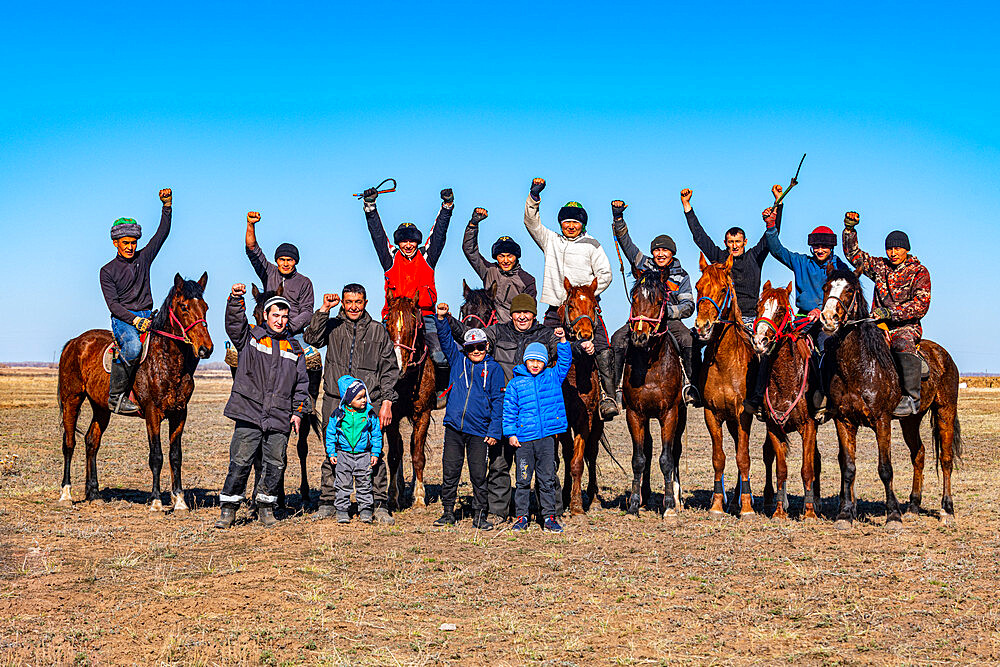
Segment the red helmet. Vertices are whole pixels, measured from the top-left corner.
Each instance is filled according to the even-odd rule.
[[[837,247],[837,236],[829,227],[823,226],[818,226],[808,235],[808,245],[812,246]]]

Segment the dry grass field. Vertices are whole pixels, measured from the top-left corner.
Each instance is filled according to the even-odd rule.
[[[63,457],[53,370],[0,370],[0,665],[197,664],[550,664],[996,664],[1000,659],[998,464],[1000,392],[963,390],[960,411],[966,450],[953,481],[957,526],[939,526],[940,483],[929,454],[923,514],[895,533],[884,530],[883,488],[876,474],[873,437],[865,431],[859,447],[858,493],[864,515],[847,534],[833,528],[839,482],[834,427],[820,428],[825,518],[818,522],[712,519],[706,510],[711,484],[710,447],[700,412],[692,412],[681,470],[686,506],[678,523],[664,523],[651,511],[629,519],[619,507],[629,479],[600,452],[601,499],[586,516],[566,520],[565,534],[476,532],[467,519],[452,529],[432,529],[440,504],[399,512],[395,526],[339,525],[292,513],[271,531],[242,520],[233,531],[216,532],[217,495],[226,471],[231,423],[220,414],[230,386],[226,372],[199,378],[184,444],[184,480],[191,512],[150,513],[146,436],[141,420],[114,417],[98,458],[103,501],[83,503],[83,446],[73,463],[74,506],[57,505]],[[896,492],[903,501],[909,494],[911,466],[897,429],[893,448]],[[428,478],[432,498],[440,477],[440,412],[431,433]],[[760,457],[764,426],[754,424],[752,485],[759,505],[764,475]],[[609,428],[615,455],[628,467],[630,447],[621,418]],[[801,508],[800,452],[792,451],[792,514]],[[313,485],[319,482],[320,448],[315,442],[309,466]],[[735,478],[732,444],[727,442],[727,481]],[[287,488],[299,487],[293,450]]]

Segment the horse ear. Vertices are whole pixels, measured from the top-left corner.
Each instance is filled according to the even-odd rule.
[[[731,270],[733,263],[733,257],[731,253],[727,258],[726,262],[724,263],[724,267],[727,271]]]
[[[572,289],[572,285],[566,276],[565,278],[564,276],[564,287],[567,292],[570,292]]]
[[[251,289],[251,293],[254,299],[257,300],[259,299],[261,293],[255,283],[252,283]]]
[[[773,289],[770,279],[764,285],[762,288],[761,293],[765,291]]]
[[[598,279],[595,277],[590,285],[590,289],[595,295],[598,287]]]
[[[793,290],[793,281],[790,281],[785,289],[785,290],[788,294],[790,296]]]
[[[491,287],[490,290],[490,294],[491,300],[495,300],[499,285],[498,283],[494,283]]]
[[[709,264],[705,257],[704,253],[700,251],[699,263],[699,267],[702,272],[706,269]]]
[[[284,282],[282,281],[279,285],[276,291],[276,295],[278,296],[282,296],[284,292]]]
[[[465,279],[463,279],[463,298],[467,298],[469,294],[472,290],[471,289],[468,285]]]
[[[856,277],[860,278],[863,272],[863,267],[859,265],[853,272]]]
[[[202,275],[197,282],[201,286],[203,290],[207,287],[208,275],[206,270]]]
[[[184,284],[184,280],[180,274],[176,272],[174,280],[174,288],[179,291],[183,289]]]
[[[834,264],[833,262],[828,262],[826,265],[826,273],[828,278],[832,275],[835,269]]]

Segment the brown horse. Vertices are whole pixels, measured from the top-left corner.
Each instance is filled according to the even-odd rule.
[[[569,507],[571,515],[583,514],[584,510],[582,494],[582,477],[585,460],[589,471],[587,495],[592,502],[597,493],[596,461],[599,441],[604,431],[604,423],[599,414],[600,391],[598,370],[593,355],[574,354],[574,360],[564,383],[563,388],[569,430],[559,436],[563,449],[563,461],[567,462],[563,490],[563,505]],[[558,307],[558,314],[568,339],[585,341],[592,340],[594,335],[594,321],[598,315],[596,292],[598,282],[596,277],[590,285],[574,286],[567,279],[563,279],[568,298]]]
[[[707,341],[699,380],[704,389],[703,393],[705,422],[712,440],[713,450],[714,484],[711,513],[724,514],[724,474],[726,457],[723,447],[722,424],[726,425],[736,445],[736,459],[739,477],[734,499],[739,496],[739,512],[741,516],[754,514],[749,478],[750,465],[749,438],[752,416],[743,406],[750,378],[755,377],[757,365],[748,334],[744,328],[730,272],[733,261],[731,256],[723,263],[711,265],[701,253],[700,260],[701,277],[696,284],[698,294],[695,332],[702,341]]]
[[[161,308],[153,317],[147,355],[137,368],[133,391],[146,422],[149,444],[149,464],[153,477],[151,510],[162,510],[160,476],[163,460],[160,437],[161,421],[168,418],[170,445],[169,458],[172,478],[171,493],[174,510],[187,509],[181,483],[181,438],[187,415],[187,405],[194,389],[193,376],[199,360],[211,356],[213,346],[205,318],[208,306],[202,297],[208,277],[205,272],[198,281],[186,281],[178,274]],[[109,330],[90,330],[71,340],[64,346],[59,363],[58,392],[64,433],[63,440],[64,470],[60,502],[72,503],[70,487],[70,465],[75,445],[76,425],[83,399],[88,398],[94,415],[85,436],[86,450],[86,499],[90,501],[99,498],[96,456],[111,415],[108,403],[109,375],[103,366],[104,351],[114,340]]]
[[[414,475],[413,505],[425,506],[425,493],[423,476],[426,461],[425,447],[431,414],[436,404],[435,388],[436,370],[429,357],[424,337],[423,325],[417,297],[399,297],[388,295],[387,300],[388,308],[384,322],[395,349],[400,375],[396,388],[398,399],[392,406],[392,420],[384,432],[387,445],[390,477],[389,500],[394,509],[401,507],[405,488],[405,476],[403,472],[403,445],[399,424],[405,418],[411,422],[410,451]]]
[[[902,396],[898,374],[884,331],[871,322],[858,277],[851,271],[830,271],[824,289],[824,303],[821,319],[825,330],[832,335],[825,345],[824,374],[829,374],[829,397],[834,410],[839,443],[842,486],[836,527],[843,530],[849,529],[857,511],[853,487],[856,471],[856,437],[859,426],[865,426],[875,431],[879,452],[878,473],[885,487],[887,528],[899,527],[902,518],[900,507],[892,488],[893,474],[891,459],[891,423],[894,409]],[[954,459],[961,454],[960,424],[957,413],[959,375],[957,367],[945,348],[924,338],[918,348],[930,371],[921,384],[921,399],[918,413],[900,419],[904,440],[909,448],[913,467],[913,480],[908,510],[915,515],[920,512],[925,452],[919,429],[924,413],[931,412],[931,427],[936,458],[944,475],[940,519],[945,524],[953,522],[954,510],[951,494],[951,477]]]
[[[811,340],[803,329],[795,329],[792,324],[792,312],[789,298],[793,288],[791,283],[785,288],[774,288],[768,280],[762,289],[754,325],[753,345],[759,355],[772,355],[772,364],[765,392],[765,413],[768,438],[764,450],[766,481],[763,506],[768,507],[776,500],[772,480],[772,465],[777,455],[777,501],[774,513],[775,518],[786,518],[789,503],[786,489],[787,471],[786,457],[789,446],[788,434],[797,431],[802,439],[803,455],[801,474],[804,490],[803,518],[816,519],[815,505],[821,501],[819,493],[820,459],[817,443],[817,427],[809,405],[810,383],[816,381],[815,373],[810,373],[812,350]]]
[[[676,346],[670,342],[664,318],[669,291],[658,271],[647,271],[640,274],[631,292],[631,307],[629,321],[630,334],[625,366],[623,395],[627,422],[633,442],[632,468],[634,477],[627,509],[629,513],[638,515],[640,503],[648,506],[650,494],[650,467],[652,451],[650,420],[655,417],[659,422],[662,448],[659,461],[664,480],[663,517],[675,517],[680,506],[679,462],[682,446],[681,438],[686,424],[686,406],[681,397],[682,371]]]

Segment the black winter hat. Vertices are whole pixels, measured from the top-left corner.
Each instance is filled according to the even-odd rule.
[[[668,250],[676,255],[676,245],[673,239],[669,235],[661,234],[654,238],[650,246],[650,252],[658,248]]]
[[[396,245],[404,241],[414,241],[418,244],[422,242],[422,233],[413,223],[405,222],[400,224],[394,233],[393,240]]]
[[[885,247],[887,251],[890,248],[897,247],[902,248],[909,252],[910,248],[910,243],[907,235],[904,231],[896,230],[888,234],[885,241]]]
[[[293,259],[297,264],[300,257],[297,247],[294,244],[288,243],[282,243],[276,248],[274,256],[275,261],[281,257],[287,257]]]
[[[560,209],[558,215],[558,222],[561,223],[566,220],[575,220],[580,222],[583,226],[585,231],[588,219],[587,212],[579,202],[570,201]]]
[[[501,236],[493,245],[491,251],[493,259],[496,259],[499,254],[506,253],[513,254],[518,260],[521,256],[521,248],[510,236]]]

